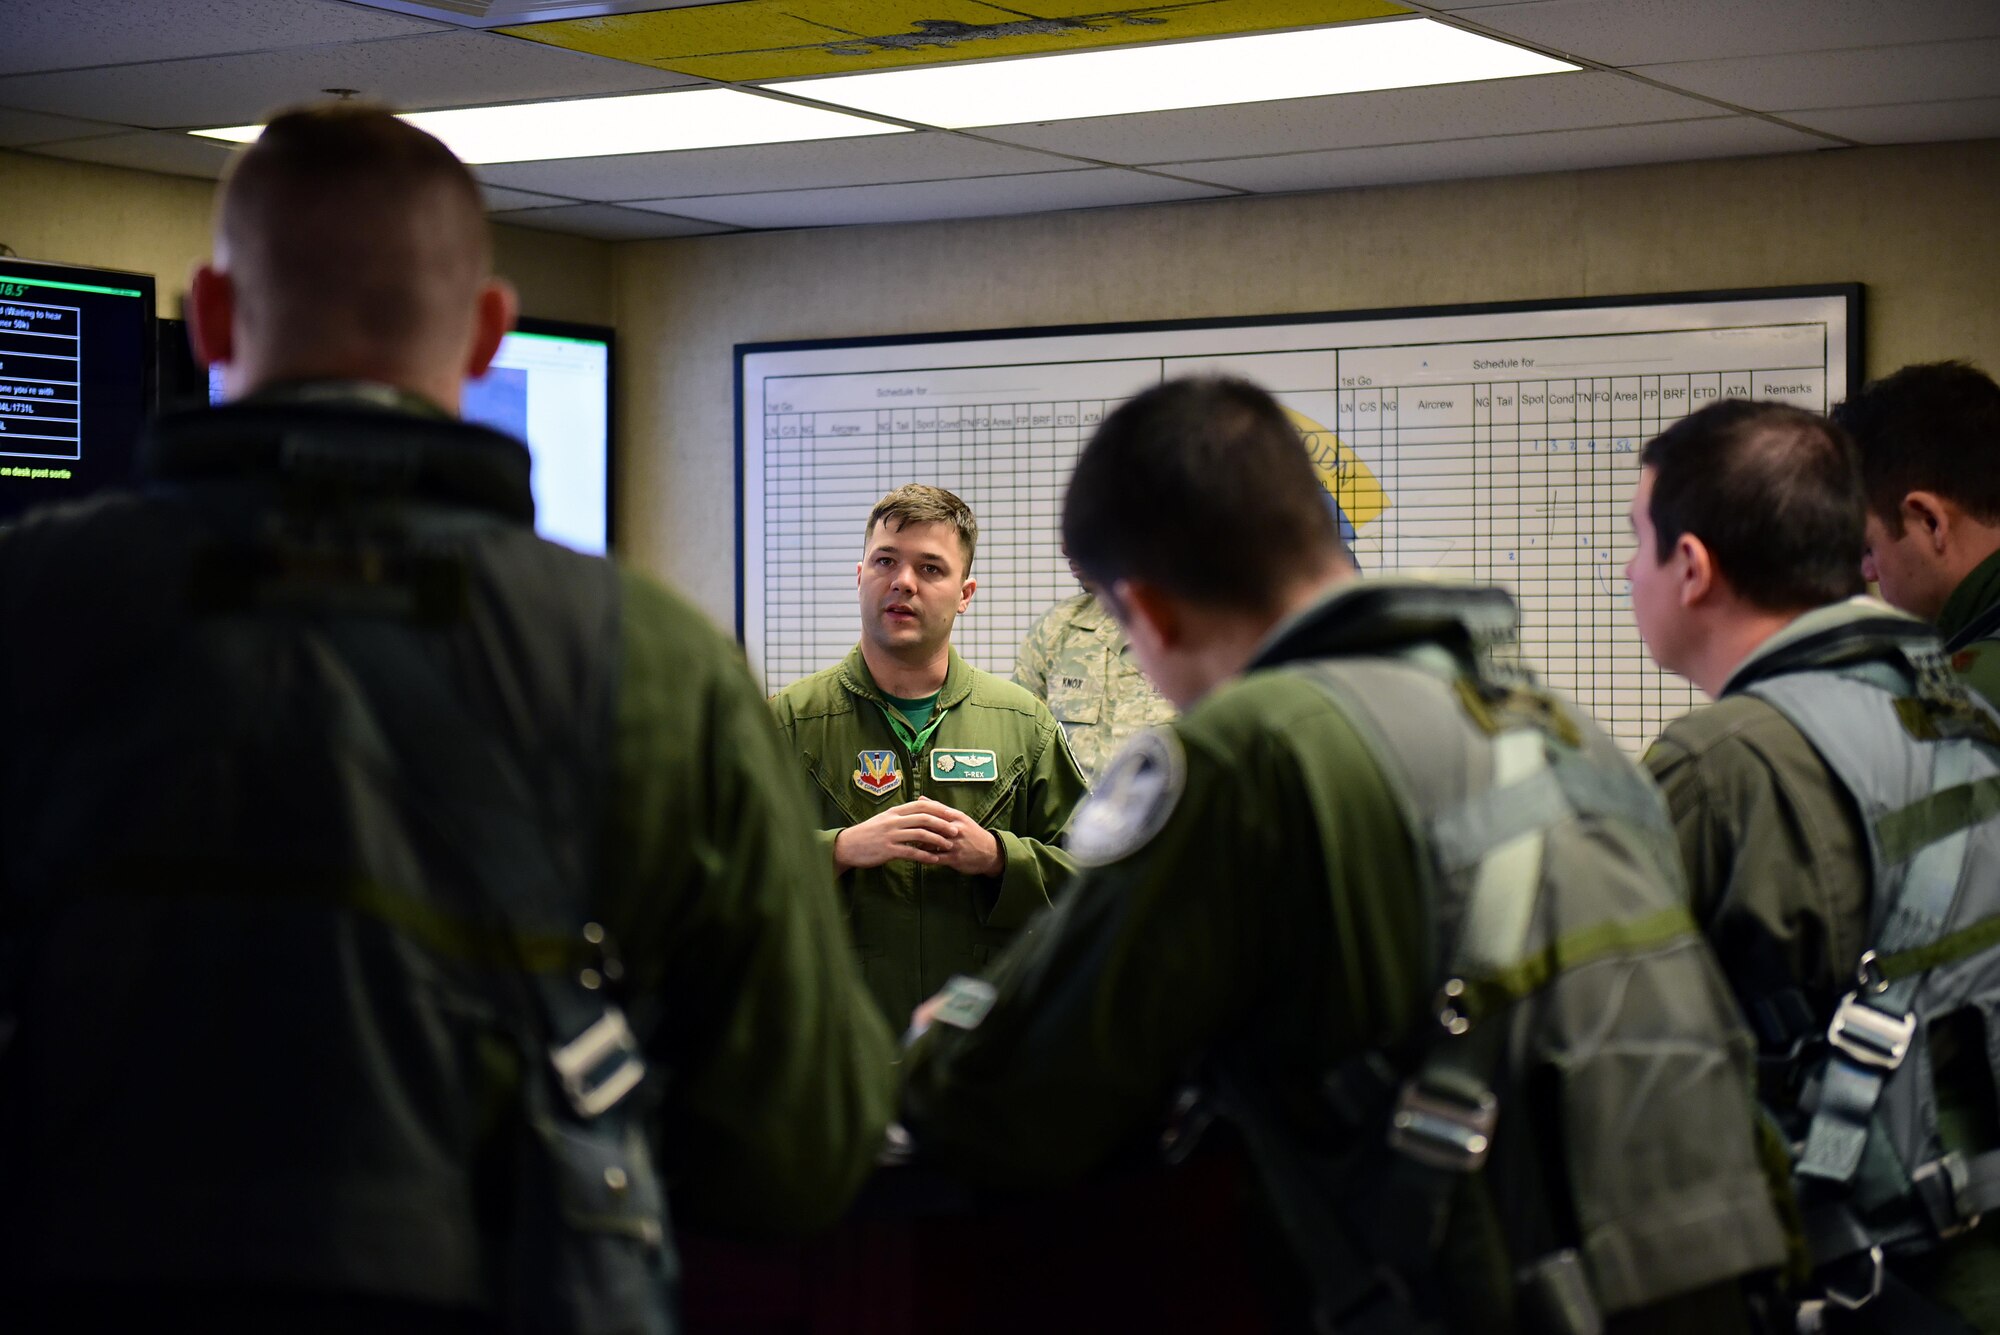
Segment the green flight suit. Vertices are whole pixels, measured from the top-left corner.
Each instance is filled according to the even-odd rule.
[[[1717,701],[1669,724],[1643,758],[1667,798],[1688,873],[1693,909],[1757,1030],[1767,1023],[1758,999],[1786,986],[1798,989],[1814,1016],[1829,1017],[1853,984],[1869,932],[1872,871],[1860,814],[1853,799],[1802,733],[1769,702],[1742,691],[1777,654],[1849,616],[1849,602],[1807,613],[1760,646],[1735,669]],[[2000,1330],[2000,1229],[1976,1230],[1904,1277],[1971,1319],[1978,1330]],[[1955,1100],[1944,1090],[1940,1115],[1949,1120]]]
[[[972,877],[946,867],[901,860],[849,871],[841,879],[864,977],[891,1025],[898,1026],[954,974],[980,972],[1037,910],[1050,904],[1075,867],[1055,845],[1087,787],[1048,708],[1013,684],[967,665],[953,650],[927,733],[913,753],[884,715],[889,706],[856,647],[843,662],[792,684],[771,699],[772,714],[817,791],[822,850],[829,863],[838,831],[917,797],[928,797],[968,813],[997,836],[1006,867],[998,877]],[[966,764],[965,752],[991,752],[990,764]]]
[[[1963,579],[1947,600],[1935,625],[1955,668],[1971,688],[2000,708],[2000,550],[1996,550]]]
[[[1434,1015],[1426,960],[1432,930],[1414,842],[1402,808],[1368,743],[1328,693],[1303,673],[1281,669],[1319,657],[1339,633],[1340,593],[1282,628],[1246,671],[1167,726],[1180,791],[1140,822],[1157,831],[1105,864],[1086,866],[1062,903],[989,974],[998,998],[973,1030],[934,1024],[906,1056],[902,1116],[920,1156],[984,1186],[1029,1190],[1067,1185],[1120,1150],[1158,1133],[1181,1084],[1211,1058],[1267,1074],[1285,1121],[1306,1142],[1327,1143],[1329,1119],[1316,1094],[1324,1074],[1367,1051],[1393,1050]],[[1494,1304],[1509,1281],[1471,1265],[1442,1267],[1454,1329],[1504,1330]],[[1721,1154],[1692,1193],[1742,1202],[1744,1216],[1768,1223],[1768,1184],[1746,1151],[1736,1162]],[[1740,1329],[1740,1301],[1712,1288],[1690,1297],[1689,1319]],[[1455,1211],[1440,1254],[1478,1255],[1470,1224]],[[1746,1242],[1731,1265],[1770,1265]],[[1679,1213],[1685,1202],[1655,1201],[1660,1220]],[[1731,1244],[1759,1234],[1729,1223]]]
[[[522,1239],[557,1236],[575,1217],[524,1204],[525,1085],[543,1089],[542,1040],[520,1038],[527,973],[573,967],[549,946],[561,867],[618,953],[582,986],[613,993],[652,1069],[636,1096],[680,1218],[727,1231],[807,1229],[833,1222],[871,1169],[892,1109],[892,1043],[861,986],[801,786],[735,645],[681,598],[641,577],[534,537],[527,448],[383,386],[316,381],[161,423],[142,457],[146,488],[38,512],[1,534],[0,788],[19,827],[0,847],[0,1032],[0,1128],[0,1287],[17,1296],[31,1283],[142,1308],[172,1293],[212,1322],[253,1305],[279,1330],[326,1302],[367,1303],[377,1329],[403,1309],[489,1309],[520,1270]],[[360,530],[379,588],[430,590],[400,564],[412,548],[459,576],[431,618],[393,599],[357,600],[337,575]],[[294,547],[229,547],[240,534],[289,536],[286,510],[313,517],[315,577],[258,586]],[[671,1297],[591,1271],[589,1289],[625,1330]],[[595,796],[549,816],[539,795],[588,791]]]
[[[1175,710],[1153,687],[1132,659],[1124,635],[1115,620],[1091,593],[1081,593],[1053,605],[1030,632],[1018,651],[1013,681],[1047,703],[1062,728],[1086,780],[1094,784],[1108,761],[1134,733],[1172,720]]]

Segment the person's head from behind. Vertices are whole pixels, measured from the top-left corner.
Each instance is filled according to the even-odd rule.
[[[1636,624],[1654,660],[1714,696],[1755,645],[1801,613],[1861,593],[1862,495],[1853,446],[1840,429],[1819,415],[1782,404],[1727,400],[1694,413],[1649,442],[1640,456],[1641,474],[1628,511],[1636,546],[1626,566]]]
[[[230,398],[285,380],[356,379],[395,385],[455,411],[464,379],[482,373],[512,322],[515,305],[512,289],[491,275],[491,245],[478,187],[466,168],[437,140],[376,106],[338,102],[283,112],[232,163],[219,193],[214,259],[194,275],[189,320],[201,360],[225,363]]]
[[[1911,365],[1869,384],[1835,409],[1833,417],[1857,443],[1868,507],[1864,572],[1890,603],[1927,620],[1936,620],[1955,587],[2000,545],[2000,384],[1964,361]]]
[[[1122,626],[1142,668],[1166,698],[1185,709],[1242,668],[1258,640],[1286,615],[1351,566],[1344,557],[1337,526],[1297,429],[1270,394],[1238,378],[1198,378],[1168,382],[1134,397],[1104,420],[1079,457],[1063,506],[1062,535],[1068,556]]]
[[[911,663],[926,661],[944,650],[957,617],[966,611],[977,587],[970,573],[978,532],[976,520],[966,503],[948,490],[922,484],[907,484],[883,496],[871,510],[866,529],[863,554],[856,571],[864,642],[875,649]]]

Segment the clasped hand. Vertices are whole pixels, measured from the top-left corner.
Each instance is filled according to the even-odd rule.
[[[878,866],[896,859],[943,866],[971,875],[998,875],[1004,869],[1004,859],[996,836],[965,813],[930,798],[921,798],[887,809],[862,823],[840,830],[833,845],[837,871]]]

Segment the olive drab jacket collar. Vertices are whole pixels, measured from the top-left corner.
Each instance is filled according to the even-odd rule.
[[[304,497],[352,496],[357,493],[384,493],[471,507],[527,525],[535,518],[529,450],[522,442],[502,433],[446,415],[434,407],[418,415],[327,387],[330,392],[299,401],[282,388],[217,408],[172,414],[162,419],[140,448],[140,478],[183,483],[208,478],[278,478]]]
[[[871,702],[884,711],[893,709],[869,670],[861,646],[857,644],[839,666],[838,675],[842,686],[854,695]],[[945,679],[937,694],[932,717],[934,724],[948,710],[964,702],[971,693],[973,685],[973,670],[954,649],[948,649],[948,663]]]
[[[2000,618],[1987,615],[2000,612],[2000,550],[1996,550],[1970,572],[1947,599],[1938,617],[1936,628],[1939,636],[1953,652],[1979,639],[2000,639]]]

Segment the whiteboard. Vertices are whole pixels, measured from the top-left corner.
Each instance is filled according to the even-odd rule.
[[[860,635],[854,578],[868,512],[880,495],[905,482],[930,482],[963,496],[979,519],[975,598],[953,641],[973,665],[1006,675],[1021,640],[1048,606],[1076,591],[1058,547],[1061,499],[1076,456],[1096,424],[1123,400],[1170,377],[1219,373],[1243,376],[1273,391],[1296,421],[1364,572],[1428,570],[1505,585],[1522,605],[1524,653],[1549,683],[1575,697],[1634,751],[1700,699],[1692,687],[1653,666],[1632,624],[1623,565],[1632,548],[1626,512],[1644,442],[1692,410],[1727,396],[1779,400],[1824,413],[1859,374],[1859,285],[1808,288],[738,346],[739,633],[752,665],[772,691],[844,657]]]

